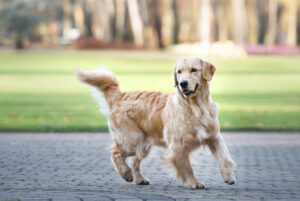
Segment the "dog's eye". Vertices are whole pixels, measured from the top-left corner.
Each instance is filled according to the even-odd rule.
[[[196,72],[198,70],[194,68],[193,69],[192,67],[191,72]]]
[[[181,70],[178,70],[178,74],[182,73],[181,72]]]

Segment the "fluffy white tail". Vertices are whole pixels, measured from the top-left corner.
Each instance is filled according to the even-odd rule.
[[[110,114],[110,110],[113,104],[115,97],[120,94],[119,85],[118,81],[114,74],[110,71],[107,69],[103,67],[95,69],[94,69],[90,71],[84,70],[80,68],[76,68],[76,71],[77,79],[81,82],[85,83],[89,85],[91,89],[92,95],[98,104],[100,109],[100,112],[107,116]]]

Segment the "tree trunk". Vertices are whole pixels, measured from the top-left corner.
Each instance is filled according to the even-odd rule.
[[[187,42],[189,41],[190,29],[191,29],[190,24],[189,18],[191,5],[191,0],[177,0],[178,9],[179,21],[179,29],[178,42],[181,43]]]
[[[84,37],[92,37],[93,35],[92,27],[93,23],[92,11],[92,7],[87,1],[83,0],[82,3],[83,12],[84,18]]]
[[[159,20],[158,11],[158,5],[157,1],[155,1],[141,0],[142,15],[144,23],[144,31],[145,43],[145,47],[150,48],[162,48],[161,39],[161,21]]]
[[[174,37],[173,35],[174,39],[174,44],[177,44],[179,42],[179,38],[180,22],[179,10],[178,1],[176,0],[174,0],[173,4],[174,14],[174,27],[173,31]]]
[[[174,14],[172,8],[172,0],[159,0],[158,8],[159,16],[159,17],[161,21],[160,26],[161,24],[161,30],[160,28],[161,34],[160,43],[163,48],[169,45],[170,45],[173,40],[172,35],[173,37],[172,33],[174,25]]]
[[[211,30],[211,1],[209,0],[201,0],[201,5],[200,28],[200,40],[203,45],[209,46],[210,42]]]
[[[230,31],[229,27],[232,25],[228,23],[231,21],[230,10],[231,10],[229,6],[230,4],[229,0],[220,0],[217,9],[217,18],[218,36],[218,40],[224,42],[224,41],[228,41],[230,38]]]
[[[254,0],[246,0],[247,19],[248,30],[247,41],[254,44],[258,42],[258,19],[257,14],[258,16],[256,9],[256,1]]]
[[[300,9],[299,11],[297,14],[297,29],[296,27],[297,31],[297,37],[296,35],[297,41],[297,45],[300,45]],[[297,7],[298,7],[299,10],[300,8],[300,4],[299,6],[300,3],[298,3]]]
[[[245,37],[247,32],[246,21],[245,4],[245,0],[232,0],[232,6],[234,21],[234,38],[235,42],[239,43],[243,43],[245,41]]]
[[[117,43],[121,43],[123,40],[125,24],[125,9],[126,7],[125,0],[115,0],[116,13],[116,25],[115,30],[116,28],[115,40]]]
[[[288,16],[287,33],[287,44],[290,46],[295,46],[297,43],[297,17],[298,5],[296,0],[289,0],[288,9]]]
[[[139,13],[137,0],[127,0],[127,4],[130,18],[132,33],[133,31],[134,41],[136,45],[141,47],[144,43],[143,34],[143,26],[140,14]]]
[[[268,10],[269,10],[268,14],[268,18],[267,31],[264,39],[264,43],[269,46],[270,46],[274,45],[276,41],[277,29],[277,16],[278,4],[276,0],[269,0],[269,5]]]
[[[267,32],[267,26],[266,26],[268,23],[268,7],[266,3],[268,1],[262,1],[258,0],[257,2],[256,0],[257,15],[259,20],[258,21],[258,43],[263,44],[264,44],[264,39]]]
[[[63,10],[63,36],[67,36],[68,35],[68,31],[72,28],[72,22],[71,18],[72,10],[71,10],[72,8],[70,0],[63,0],[62,4]]]
[[[76,23],[76,28],[78,28],[80,32],[80,33],[84,33],[84,15],[83,10],[80,4],[81,3],[76,2],[74,6],[74,12],[73,10],[75,25]]]
[[[23,38],[24,37],[20,34],[17,34],[15,41],[15,48],[18,49],[24,49]]]
[[[114,40],[115,32],[115,26],[114,22],[115,10],[113,0],[90,0],[91,6],[92,4],[93,22],[93,32],[95,37],[102,40],[106,42],[111,42]]]

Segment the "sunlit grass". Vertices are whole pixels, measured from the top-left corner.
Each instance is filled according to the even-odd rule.
[[[0,56],[0,130],[52,131],[98,131],[107,129],[105,118],[99,113],[95,103],[90,95],[88,87],[77,82],[73,69],[78,66],[86,69],[90,69],[104,65],[116,74],[120,82],[122,91],[143,90],[152,90],[169,92],[174,90],[172,71],[177,57],[162,53],[132,52],[101,52],[93,51],[75,52],[69,51],[53,52],[49,51],[39,52],[13,52],[1,51]],[[217,66],[216,75],[211,83],[212,97],[219,105],[221,128],[225,130],[300,130],[300,59],[295,57],[253,56],[244,59],[208,59]]]

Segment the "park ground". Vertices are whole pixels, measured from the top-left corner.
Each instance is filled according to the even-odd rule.
[[[107,131],[106,119],[98,111],[96,104],[90,95],[89,88],[76,80],[74,72],[75,66],[90,69],[98,67],[102,65],[114,72],[119,80],[122,91],[143,90],[153,90],[167,92],[174,91],[172,72],[176,59],[180,57],[163,52],[109,51],[0,51],[0,131]],[[208,58],[217,68],[216,74],[211,83],[211,88],[213,100],[219,103],[219,117],[222,130],[300,130],[300,57],[268,56],[249,56],[241,59],[230,59]]]
[[[278,133],[274,132],[252,132],[225,132],[223,135],[233,159],[238,164],[235,173],[237,182],[233,185],[227,185],[222,179],[217,162],[212,155],[206,154],[194,153],[193,169],[197,178],[206,185],[207,190],[192,190],[183,185],[180,181],[172,179],[169,174],[169,170],[162,166],[159,154],[162,150],[155,149],[142,163],[142,169],[144,176],[150,180],[150,185],[142,186],[125,182],[114,169],[109,148],[111,143],[110,136],[106,133],[97,134],[87,133],[54,133],[50,134],[40,133],[0,133],[0,201],[128,201],[212,201],[272,201],[276,200],[289,201],[295,201],[300,199],[300,176],[299,172],[300,162],[299,148],[300,144],[300,134],[293,132]]]

